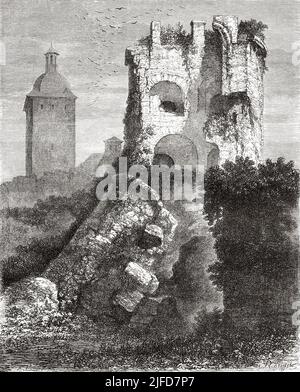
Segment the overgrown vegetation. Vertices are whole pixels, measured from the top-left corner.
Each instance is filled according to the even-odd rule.
[[[239,130],[230,117],[225,114],[214,114],[209,117],[205,123],[204,128],[204,132],[207,137],[211,139],[215,136],[220,136],[225,141],[237,141],[239,133]]]
[[[263,41],[265,41],[265,30],[269,29],[267,25],[262,22],[255,19],[250,19],[252,20],[244,21],[240,21],[238,28],[238,37],[240,37],[244,35],[246,35],[247,39],[253,40],[254,37],[257,37]],[[260,55],[263,73],[269,69],[266,65],[266,60],[264,55]],[[260,54],[259,50],[257,53]]]
[[[161,32],[160,36],[162,45],[175,46],[180,46],[183,48],[187,48],[192,42],[192,38],[191,34],[187,33],[182,24],[180,22],[175,25],[169,25],[161,27]],[[151,36],[149,35],[142,38],[138,41],[140,45],[145,45],[150,47],[151,43]]]
[[[208,57],[211,53],[216,53],[221,59],[222,53],[222,41],[219,33],[215,31],[211,30],[205,30],[205,53]]]
[[[1,364],[1,369],[11,370],[15,367],[40,369],[61,369],[70,370],[79,369],[120,370],[138,369],[145,370],[161,370],[165,369],[184,370],[245,368],[251,367],[280,369],[295,365],[292,360],[286,358],[295,345],[295,337],[282,331],[264,332],[257,334],[235,330],[222,328],[220,324],[222,313],[216,313],[206,314],[207,320],[202,317],[194,333],[174,334],[174,331],[149,333],[113,328],[100,328],[82,316],[70,316],[56,313],[46,319],[30,318],[34,321],[20,327],[20,318],[0,333],[1,346],[4,354],[8,352],[7,361]]]
[[[122,155],[128,158],[128,167],[135,164],[143,164],[148,168],[152,161],[146,157],[150,154],[150,150],[147,146],[147,140],[153,135],[153,131],[151,127],[144,128],[141,119],[141,101],[139,92],[136,90],[138,85],[137,74],[133,70],[129,76],[129,82],[130,86],[129,93],[127,100],[127,107],[124,120],[124,146]],[[117,161],[116,166],[117,168]]]
[[[213,97],[210,103],[209,113],[210,113],[204,125],[204,133],[209,139],[213,139],[215,135],[221,137],[223,141],[229,141],[234,142],[238,141],[241,130],[245,131],[254,121],[249,98],[243,93],[233,93],[228,95],[217,95]]]
[[[95,190],[96,182],[91,187],[89,191],[79,191],[73,194],[72,197],[52,196],[43,201],[39,200],[32,208],[16,208],[3,210],[3,214],[5,218],[12,218],[25,224],[39,228],[46,233],[40,238],[35,238],[31,240],[25,245],[21,245],[16,248],[15,254],[3,260],[2,265],[3,281],[5,285],[9,284],[31,275],[35,276],[42,273],[51,260],[58,256],[64,247],[70,240],[83,221],[88,216],[98,203]],[[54,223],[58,215],[64,213],[69,213],[74,219],[72,224],[55,235],[48,235],[45,226],[46,221],[51,219]]]
[[[269,311],[282,301],[289,301],[296,284],[295,278],[297,267],[298,253],[297,224],[295,211],[299,196],[299,175],[292,162],[285,163],[283,158],[279,158],[275,163],[268,159],[265,164],[259,164],[257,168],[252,161],[247,158],[237,158],[235,163],[227,161],[222,167],[215,167],[208,170],[205,177],[205,204],[204,209],[216,242],[215,247],[219,261],[210,267],[211,277],[218,288],[224,292],[236,306],[248,305],[254,309],[258,308],[257,298],[259,298],[263,310]]]
[[[128,126],[128,133],[130,133],[130,138],[128,137],[125,138],[125,145],[123,151],[121,155],[127,157],[128,161],[128,167],[135,164],[141,164],[148,168],[151,166],[152,160],[150,156],[151,150],[149,146],[147,146],[147,141],[154,133],[153,129],[149,126],[145,128],[136,124],[136,126],[133,125],[132,127]]]
[[[264,31],[268,29],[268,25],[267,25],[262,22],[255,19],[250,19],[252,20],[244,21],[240,21],[238,28],[238,34],[240,37],[243,33],[244,34],[250,39],[252,39],[256,36],[264,41],[265,39],[265,35]]]
[[[215,255],[213,248],[212,240],[210,236],[196,236],[192,238],[181,247],[179,258],[174,267],[174,275],[173,280],[176,285],[176,297],[195,303],[195,307],[198,308],[200,303],[207,302],[211,302],[216,299],[216,293],[212,286],[206,271],[207,266],[215,261]]]
[[[191,34],[187,33],[181,23],[177,23],[174,27],[173,25],[162,26],[161,31],[161,44],[164,45],[177,45],[182,47],[186,47],[190,45],[192,41],[192,37]]]
[[[27,225],[39,225],[44,224],[46,218],[49,213],[57,214],[67,210],[78,220],[87,215],[90,211],[92,206],[94,206],[96,202],[96,197],[93,191],[88,192],[83,190],[74,193],[71,197],[50,195],[46,200],[38,200],[32,208],[26,207],[18,207],[1,210],[5,218],[9,218],[10,217]]]

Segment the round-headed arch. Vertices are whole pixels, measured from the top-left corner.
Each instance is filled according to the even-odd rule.
[[[176,83],[172,81],[167,80],[163,80],[158,82],[152,86],[149,92],[150,97],[155,96],[159,98],[157,102],[157,107],[153,108],[156,111],[171,113],[177,115],[184,115],[184,94],[182,88]]]
[[[154,149],[154,163],[157,164],[161,163],[165,164],[169,162],[176,165],[190,165],[194,166],[198,164],[198,154],[197,149],[194,143],[187,136],[180,134],[168,134],[160,139],[157,143]]]

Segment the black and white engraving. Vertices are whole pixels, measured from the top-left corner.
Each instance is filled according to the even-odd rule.
[[[121,371],[296,370],[300,368],[299,217],[300,114],[298,105],[300,90],[300,37],[296,36],[300,6],[296,0],[169,1],[123,0],[90,1],[86,0],[2,0],[1,81],[1,157],[0,212],[1,218],[0,369],[6,371]],[[109,386],[125,386],[116,377]],[[137,388],[138,380],[126,387]]]

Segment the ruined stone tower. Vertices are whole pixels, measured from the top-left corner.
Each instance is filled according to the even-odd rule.
[[[263,82],[264,62],[266,48],[262,40],[255,36],[250,36],[240,31],[237,16],[215,16],[212,23],[213,31],[205,31],[205,22],[191,21],[191,34],[186,34],[179,25],[177,29],[162,28],[159,22],[151,22],[151,35],[140,40],[138,44],[126,50],[126,63],[129,67],[129,91],[127,111],[125,119],[125,147],[131,151],[136,147],[134,143],[142,137],[144,150],[151,162],[156,157],[158,161],[170,164],[198,164],[205,168],[228,159],[234,160],[237,155],[249,157],[258,163],[262,147]]]
[[[31,92],[27,94],[24,106],[24,110],[26,113],[26,176],[36,175],[38,177],[42,176],[44,172],[52,172],[56,170],[60,170],[67,171],[75,166],[75,105],[76,97],[72,92],[68,83],[62,75],[57,72],[57,58],[59,54],[51,46],[45,55],[45,72],[36,79]]]

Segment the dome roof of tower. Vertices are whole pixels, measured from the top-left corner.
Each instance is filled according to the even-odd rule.
[[[26,96],[33,96],[54,97],[62,97],[77,98],[72,92],[69,84],[65,78],[59,73],[56,71],[54,72],[50,72],[44,73],[39,76],[34,83],[32,91]]]
[[[117,142],[122,143],[124,142],[115,136],[112,137],[107,139],[106,138],[105,142]]]

